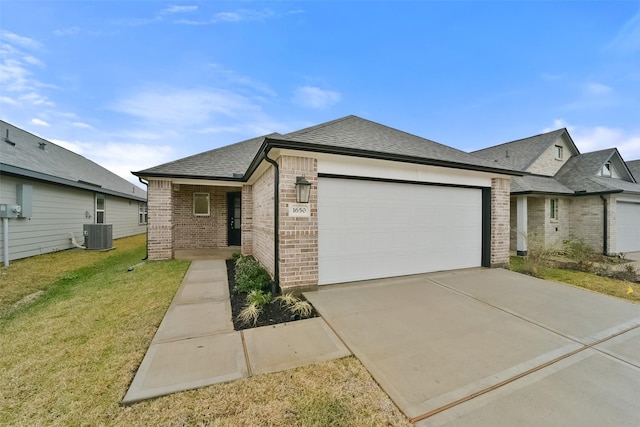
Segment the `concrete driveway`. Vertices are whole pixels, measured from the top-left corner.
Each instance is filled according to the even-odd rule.
[[[591,292],[541,280],[500,269],[474,269],[330,286],[305,294],[327,322],[407,416],[418,426],[446,425],[465,426],[561,425],[565,426],[640,425],[640,306]]]

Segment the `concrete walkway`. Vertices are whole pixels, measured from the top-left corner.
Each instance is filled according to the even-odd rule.
[[[226,266],[225,260],[199,260],[193,261],[162,322],[123,400],[122,404],[130,404],[146,399],[197,388],[259,374],[284,370],[351,355],[321,317],[289,323],[234,332],[231,316]]]

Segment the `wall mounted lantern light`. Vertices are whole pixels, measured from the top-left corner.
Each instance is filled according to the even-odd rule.
[[[306,180],[304,176],[297,176],[296,179],[296,199],[297,203],[307,203],[309,202],[311,187],[311,183]]]

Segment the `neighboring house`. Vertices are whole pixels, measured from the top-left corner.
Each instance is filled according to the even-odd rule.
[[[318,285],[481,266],[506,266],[509,261],[509,179],[520,173],[461,151],[354,116],[346,117],[283,135],[276,133],[227,146],[134,173],[148,182],[149,223],[148,252],[150,259],[170,259],[177,250],[237,246],[244,254],[253,255],[268,269],[283,290],[312,288]],[[311,189],[308,201],[297,199],[296,190],[305,188],[307,181]]]
[[[3,220],[8,229],[8,261],[49,252],[73,248],[72,235],[78,244],[83,244],[83,224],[111,224],[112,239],[146,232],[146,192],[140,188],[91,161],[81,156],[5,122],[0,120],[0,204],[10,211],[12,206],[20,205],[23,210],[18,216],[14,211],[9,213],[12,218]],[[5,261],[5,248],[3,243],[0,247],[0,255]],[[4,226],[0,234],[4,240]]]
[[[626,252],[640,251],[640,185],[615,148],[580,154],[566,128],[502,144],[471,153],[502,166],[529,173],[511,180],[511,248],[521,254],[526,254],[529,241],[534,237],[546,246],[556,246],[571,238],[581,238],[596,251],[611,255]]]
[[[637,182],[640,183],[640,160],[635,160],[631,161],[626,161],[627,166],[631,172]]]

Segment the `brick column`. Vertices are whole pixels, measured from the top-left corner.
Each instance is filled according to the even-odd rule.
[[[241,251],[244,256],[253,255],[253,187],[250,185],[244,185],[242,188],[242,227],[241,231],[242,235],[241,238],[242,246]]]
[[[297,292],[316,288],[318,284],[318,232],[317,199],[318,182],[317,175],[317,160],[312,158],[288,156],[281,156],[278,160],[280,171],[280,221],[279,225],[280,253],[280,285],[283,293],[292,291]],[[289,217],[289,205],[296,202],[295,182],[297,176],[303,176],[312,184],[309,204],[310,212],[310,217]]]
[[[493,178],[491,190],[491,254],[490,263],[491,267],[507,267],[509,263],[510,229],[510,179],[506,178]]]
[[[157,260],[172,259],[174,252],[174,234],[173,211],[173,195],[171,182],[166,180],[150,180],[148,186],[147,200],[148,206],[148,254],[150,260]]]

